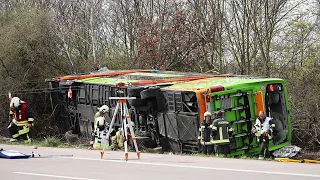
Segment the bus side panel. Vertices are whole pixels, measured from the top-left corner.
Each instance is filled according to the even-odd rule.
[[[198,131],[198,115],[191,115],[187,113],[181,113],[177,115],[176,120],[177,118],[179,136],[179,140],[183,141],[181,142],[190,141],[197,141]]]
[[[260,111],[264,111],[265,107],[264,109],[264,104],[263,95],[261,91],[257,92],[256,93],[255,99],[256,105],[256,116],[258,116],[258,114]]]

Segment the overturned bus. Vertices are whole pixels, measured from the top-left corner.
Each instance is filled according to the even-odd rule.
[[[273,118],[272,123],[276,125],[268,148],[272,151],[281,148],[291,143],[291,125],[286,85],[282,79],[261,77],[241,76],[225,74],[218,75],[150,70],[128,70],[124,71],[110,71],[60,77],[49,79],[53,106],[58,107],[54,114],[62,129],[74,128],[83,138],[90,138],[92,127],[93,119],[98,107],[107,104],[110,108],[110,118],[113,114],[117,102],[108,98],[116,96],[119,89],[123,90],[127,96],[136,97],[136,99],[128,100],[127,104],[130,111],[131,117],[135,124],[134,129],[139,145],[149,148],[162,147],[163,151],[196,153],[199,149],[197,142],[199,125],[204,119],[203,114],[207,111],[214,112],[220,110],[225,111],[225,119],[231,122],[232,126],[235,130],[231,137],[231,151],[230,156],[245,154],[258,154],[260,149],[258,145],[256,137],[251,134],[251,129],[260,110],[265,111],[267,115]],[[117,83],[125,83],[124,87],[117,87]],[[67,92],[72,89],[72,97],[68,97]],[[120,127],[122,123],[117,120],[115,126]]]

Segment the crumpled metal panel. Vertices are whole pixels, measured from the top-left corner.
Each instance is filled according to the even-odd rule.
[[[92,125],[92,124],[94,121],[94,117],[95,111],[93,111],[97,109],[97,107],[95,106],[86,105],[82,104],[78,104],[77,109],[80,114],[79,124],[80,128],[80,132],[83,136],[87,138],[91,137]]]
[[[177,116],[178,129],[179,135],[179,139],[182,141],[186,141],[197,140],[198,132],[198,117],[196,114],[192,115],[190,115],[183,113],[179,113]]]
[[[97,110],[97,107],[95,106],[88,105],[78,104],[77,109],[80,114],[81,112],[81,119],[89,119],[91,123],[92,122],[94,121],[94,116]]]
[[[178,129],[178,125],[176,117],[177,116],[173,113],[165,113],[164,115],[166,130],[167,128],[167,137],[172,139],[177,140],[179,139]]]
[[[159,113],[157,118],[158,122],[159,132],[162,136],[166,136],[165,130],[166,132],[165,128],[166,128],[165,124],[164,120],[165,122],[164,115],[163,113]]]

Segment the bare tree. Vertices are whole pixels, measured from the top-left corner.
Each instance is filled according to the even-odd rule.
[[[201,43],[200,48],[202,52],[203,64],[199,64],[201,69],[214,70],[223,74],[224,70],[224,61],[223,61],[225,45],[224,40],[225,32],[223,24],[223,20],[225,15],[225,0],[210,0],[198,1],[194,0],[190,2],[190,6],[191,16],[195,18],[194,30],[193,33],[197,35],[201,39]]]
[[[241,0],[233,0],[228,3],[228,8],[230,10],[225,19],[224,24],[226,28],[228,40],[229,40],[229,48],[231,53],[235,60],[239,70],[238,72],[241,74],[249,74],[251,71],[251,64],[257,53],[256,41],[255,35],[254,35],[250,25],[257,14],[252,10],[252,4],[256,2],[253,1]]]

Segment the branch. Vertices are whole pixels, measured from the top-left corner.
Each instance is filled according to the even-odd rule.
[[[0,58],[1,63],[6,72],[9,77],[15,78],[17,77],[12,76],[10,73],[10,72],[5,65],[4,61],[2,61],[4,60]]]

